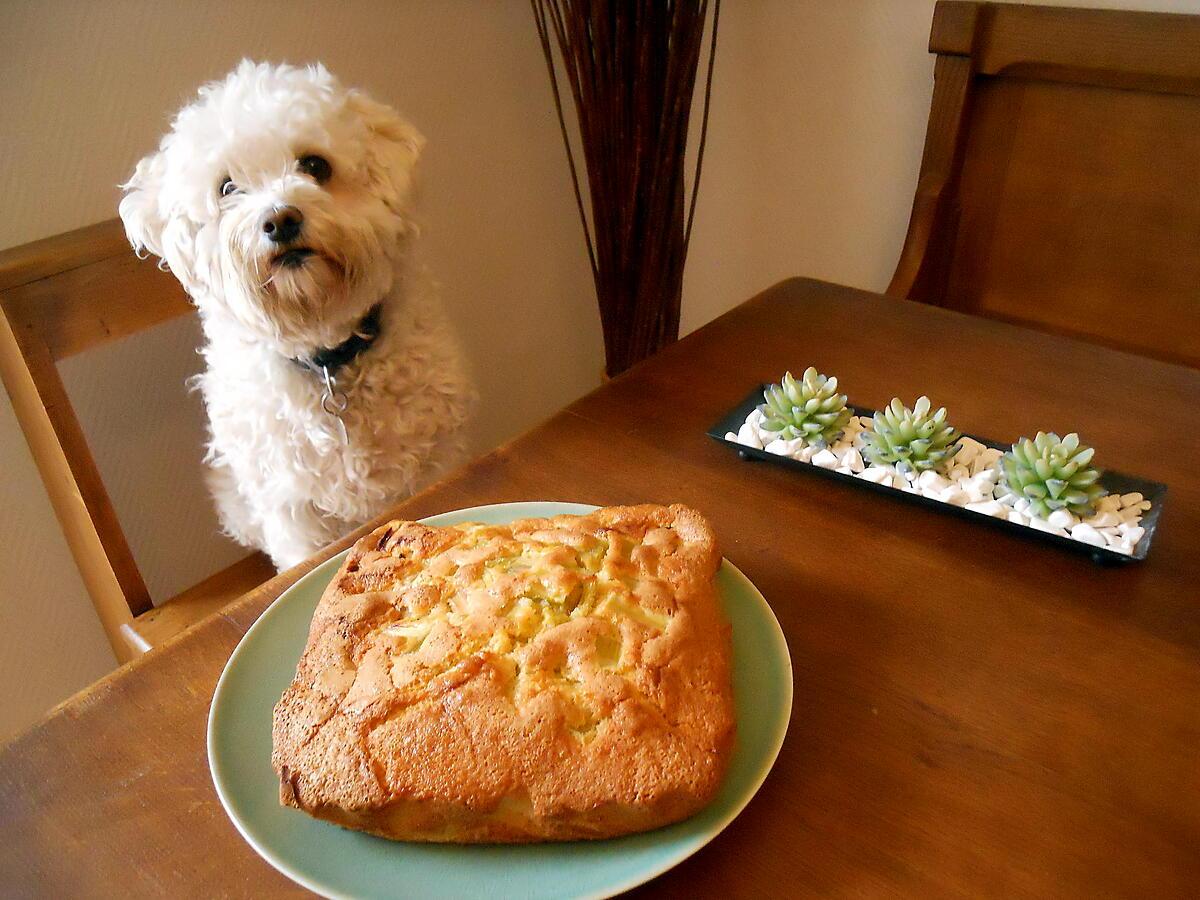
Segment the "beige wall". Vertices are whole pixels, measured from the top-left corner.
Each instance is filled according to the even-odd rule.
[[[113,216],[117,184],[156,142],[169,114],[204,80],[219,76],[242,56],[295,62],[322,59],[347,82],[362,85],[407,112],[428,136],[423,188],[427,244],[447,300],[481,377],[484,405],[473,437],[481,450],[528,426],[594,385],[601,362],[598,326],[567,175],[527,3],[522,0],[428,0],[424,2],[86,2],[5,0],[0,12],[0,248]],[[725,1],[705,176],[685,287],[684,328],[690,330],[783,276],[803,273],[877,290],[886,285],[904,233],[927,115],[933,65],[925,50],[933,0]],[[238,550],[213,534],[214,520],[200,481],[201,410],[181,382],[194,367],[195,326],[182,321],[68,362],[64,375],[151,590],[161,598],[238,555]],[[6,502],[0,509],[0,737],[18,728],[113,665],[6,399],[0,402],[0,461]],[[1200,0],[1109,2],[1088,0],[1088,5],[1200,11]]]

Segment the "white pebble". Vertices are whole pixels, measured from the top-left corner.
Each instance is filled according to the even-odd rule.
[[[1007,513],[1007,521],[1024,526],[1029,525],[1029,519],[1021,513],[1011,508]]]
[[[826,448],[813,455],[811,459],[811,463],[816,466],[827,469],[832,469],[836,468],[839,462],[837,456],[830,450]]]
[[[890,473],[884,468],[873,466],[865,468],[862,472],[858,473],[858,477],[876,484],[881,484],[886,480],[890,482]]]
[[[783,456],[789,456],[790,452],[786,441],[777,438],[766,445],[763,449],[770,453]]]
[[[1136,504],[1141,503],[1144,499],[1143,495],[1139,492],[1132,492],[1121,495],[1120,500],[1122,508],[1130,507]]]
[[[958,449],[954,457],[956,463],[960,465],[968,465],[970,461],[978,455],[981,446],[970,439],[965,437],[960,439]]]
[[[803,438],[795,438],[783,441],[785,448],[786,454],[794,459],[798,458],[806,447],[806,444]]]
[[[1031,504],[1027,498],[1022,497],[1017,499],[1013,506],[1015,510],[1023,514],[1027,514]]]
[[[766,419],[760,409],[756,408],[748,415],[746,422],[752,426],[760,425]]]
[[[918,475],[916,481],[917,487],[923,491],[928,490],[932,490],[939,492],[946,490],[952,485],[937,472],[932,470],[926,470]]]
[[[737,442],[737,434],[733,432],[726,432],[724,439],[733,442]]]
[[[1114,529],[1105,529],[1100,532],[1103,536],[1107,545],[1111,548],[1117,548],[1123,542],[1124,538]]]
[[[956,458],[966,462],[974,458],[987,448],[986,446],[972,438],[963,435],[959,442],[959,450]]]
[[[907,491],[910,487],[908,480],[902,474],[896,473],[891,480],[891,485],[893,488]]]
[[[738,443],[758,449],[763,449],[763,443],[749,423],[745,423],[741,427],[735,438]]]
[[[1145,529],[1139,526],[1134,526],[1123,524],[1118,528],[1118,532],[1126,538],[1130,543],[1135,544],[1145,535]]]
[[[997,501],[993,500],[988,500],[981,502],[975,502],[967,503],[965,508],[972,511],[986,515],[996,517],[1003,517],[1007,514],[1005,507]]]
[[[860,451],[852,447],[842,458],[842,463],[853,472],[857,473],[863,471],[865,467],[865,463]]]
[[[977,502],[981,500],[991,500],[995,499],[993,495],[995,486],[992,480],[981,475],[977,475],[969,479],[961,485],[971,499]]]
[[[999,474],[994,468],[988,468],[972,473],[971,480],[982,483],[986,483],[994,487],[997,482]]]
[[[960,466],[956,466],[950,470],[947,477],[953,483],[957,483],[968,479],[970,476],[968,469]]]
[[[1054,527],[1069,530],[1080,522],[1072,513],[1065,509],[1061,509],[1053,512],[1047,517],[1047,522]]]
[[[836,467],[835,471],[840,474],[851,475],[855,474],[846,466],[843,465]]]
[[[938,499],[945,503],[956,506],[966,506],[970,501],[966,493],[957,487],[953,486],[944,491],[939,495]]]
[[[799,461],[809,463],[816,451],[812,446],[806,445],[793,457]]]
[[[853,447],[850,440],[842,439],[833,444],[830,448],[833,453],[840,458]]]
[[[1032,517],[1029,521],[1029,526],[1037,530],[1066,537],[1069,534],[1063,529],[1052,525],[1047,521],[1038,517]]]
[[[999,472],[995,466],[995,461],[981,455],[977,457],[973,460],[970,468],[972,475],[980,475],[986,473],[990,475],[993,480],[998,480]]]
[[[1071,536],[1076,540],[1089,545],[1098,547],[1102,547],[1106,546],[1104,536],[1092,526],[1082,521],[1071,529]]]
[[[1112,548],[1121,553],[1128,555],[1132,555],[1134,548],[1133,544],[1127,540],[1121,542]]]

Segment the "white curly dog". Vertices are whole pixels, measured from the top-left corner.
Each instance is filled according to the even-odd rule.
[[[244,61],[222,81],[203,85],[196,100],[178,113],[157,151],[140,161],[124,189],[119,211],[134,250],[158,255],[194,300],[203,326],[205,371],[197,379],[208,412],[210,483],[224,531],[245,546],[262,548],[280,568],[291,566],[409,494],[463,457],[463,427],[475,398],[460,351],[412,245],[418,232],[408,209],[414,169],[424,141],[414,127],[390,108],[342,85],[322,66],[275,66]]]

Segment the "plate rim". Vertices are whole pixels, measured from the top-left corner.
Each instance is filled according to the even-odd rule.
[[[571,895],[579,900],[604,900],[648,882],[685,861],[705,847],[726,829],[756,796],[777,761],[790,726],[794,701],[794,668],[784,632],[772,607],[760,590],[731,560],[722,556],[722,566],[728,566],[733,576],[750,588],[768,614],[771,640],[778,648],[787,673],[784,689],[783,714],[776,730],[771,736],[772,748],[764,757],[760,772],[755,772],[748,788],[696,843],[668,856],[661,864],[638,873],[629,880],[588,894]],[[279,595],[246,630],[227,659],[210,698],[206,729],[206,753],[210,777],[225,815],[241,836],[259,856],[281,874],[303,887],[331,900],[356,900],[353,895],[331,890],[327,885],[318,884],[297,872],[251,835],[231,807],[232,801],[227,795],[219,772],[221,766],[214,748],[218,701],[230,673],[252,634],[269,618],[269,614],[291,594],[328,567],[340,566],[351,548],[348,547],[305,573]],[[415,520],[424,524],[446,517],[531,506],[573,507],[580,512],[558,514],[585,514],[601,507],[597,505],[567,501],[535,501],[531,500],[484,504],[445,511]]]

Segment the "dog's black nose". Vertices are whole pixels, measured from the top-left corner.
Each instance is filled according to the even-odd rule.
[[[296,239],[302,230],[303,216],[299,209],[292,206],[285,206],[272,209],[265,215],[262,221],[262,230],[269,240],[276,243],[288,243]]]

